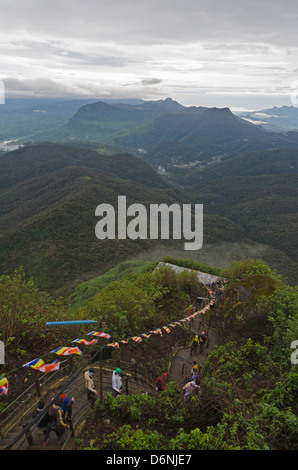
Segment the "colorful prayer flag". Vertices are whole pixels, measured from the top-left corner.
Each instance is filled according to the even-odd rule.
[[[23,365],[23,367],[32,367],[32,368],[37,370],[45,364],[43,360],[38,358],[39,359],[35,359]]]
[[[0,378],[0,396],[5,396],[8,392],[8,382],[6,378],[4,377],[2,378]]]
[[[79,348],[61,347],[56,349],[50,352],[55,353],[61,356],[65,356],[69,355],[74,354],[82,355],[82,353],[79,349]]]
[[[142,338],[138,336],[137,336],[130,338],[136,342],[138,342],[138,343],[142,341]]]
[[[45,364],[37,369],[40,371],[45,373],[54,371],[59,370],[60,366],[60,362],[58,361],[54,361],[54,362],[49,364]]]
[[[115,343],[111,343],[106,346],[109,346],[114,347],[119,349],[119,345],[118,342],[113,342]]]
[[[78,338],[78,339],[72,341],[72,343],[78,343],[82,344],[89,345],[89,346],[95,344],[97,342],[96,339],[93,340],[89,342],[87,340]]]
[[[111,335],[103,332],[99,332],[93,331],[87,334],[90,335],[106,338],[104,339],[107,339],[111,338]]]
[[[160,334],[162,337],[162,332],[161,328],[159,328],[153,331],[151,331],[151,333],[156,334]]]

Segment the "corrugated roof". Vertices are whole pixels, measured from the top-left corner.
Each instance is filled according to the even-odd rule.
[[[201,281],[205,284],[212,284],[210,283],[215,282],[219,279],[223,279],[222,277],[210,274],[195,270],[179,266],[164,262],[159,262],[157,266],[157,268],[161,266],[168,266],[172,268],[175,272],[180,273],[184,271],[193,271],[198,274],[199,277]]]

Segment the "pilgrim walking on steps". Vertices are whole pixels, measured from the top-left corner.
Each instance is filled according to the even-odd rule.
[[[155,383],[158,392],[159,391],[164,391],[165,389],[167,377],[167,374],[163,373],[160,377],[158,377]]]
[[[113,393],[114,397],[118,396],[121,391],[122,387],[123,389],[122,381],[120,376],[121,372],[121,370],[122,369],[118,368],[117,369],[113,371],[112,378],[112,385]]]
[[[88,401],[94,398],[98,395],[98,393],[95,388],[94,383],[92,378],[94,373],[95,373],[95,369],[93,368],[91,368],[85,372],[84,376],[86,385],[87,393],[87,399]]]

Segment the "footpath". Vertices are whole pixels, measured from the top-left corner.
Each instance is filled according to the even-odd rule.
[[[207,356],[214,351],[218,345],[218,336],[216,330],[209,326],[209,320],[205,319],[204,314],[199,314],[185,327],[189,327],[189,331],[195,335],[203,332],[207,333],[208,340],[206,344],[202,347],[202,351],[198,348],[196,352],[191,352],[192,340],[190,340],[188,344],[178,347],[169,367],[168,374],[168,381],[176,382],[178,386],[182,389],[185,384],[186,379],[191,376],[191,370],[193,366],[193,361],[196,361],[199,367],[201,368]]]

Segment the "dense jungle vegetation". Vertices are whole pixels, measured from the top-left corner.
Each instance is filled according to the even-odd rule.
[[[204,363],[202,372],[203,380],[199,395],[192,398],[188,404],[184,402],[180,390],[175,383],[169,383],[163,393],[156,397],[140,393],[113,399],[110,394],[93,409],[84,432],[77,441],[78,448],[109,449],[147,449],[154,450],[227,449],[258,450],[297,449],[298,376],[297,367],[293,360],[292,342],[298,338],[298,298],[297,287],[290,286],[261,260],[245,259],[233,263],[220,274],[229,279],[222,299],[217,305],[212,321],[220,336],[220,344]],[[47,329],[45,323],[54,319],[89,318],[100,319],[116,340],[157,327],[180,318],[188,303],[198,295],[206,295],[204,286],[198,285],[196,277],[191,271],[177,274],[167,267],[155,271],[156,262],[107,284],[75,311],[70,309],[67,299],[54,299],[38,289],[32,279],[27,280],[21,268],[11,276],[0,276],[0,289],[1,340],[5,342],[7,359],[0,375],[10,377],[10,372],[15,370],[10,386],[10,397],[18,394],[24,385],[25,371],[17,368],[24,363],[70,341],[87,333],[86,327],[78,327],[74,330]],[[134,352],[143,363],[150,366],[153,374],[161,371],[174,340],[167,334],[157,347],[158,337],[151,350],[150,339],[142,348],[138,345],[129,352],[132,358]],[[199,269],[195,262],[186,259],[185,266]],[[1,407],[11,398],[2,398]]]
[[[297,288],[289,286],[261,260],[246,259],[232,264],[224,273],[229,279],[222,302],[217,305],[215,323],[221,333],[221,344],[206,360],[203,366],[203,383],[199,396],[194,396],[189,403],[185,403],[175,383],[169,383],[164,391],[158,398],[139,393],[132,396],[120,396],[116,400],[110,395],[93,410],[83,435],[78,442],[79,448],[107,449],[188,450],[194,449],[231,450],[260,450],[297,449],[298,401],[298,376],[297,365],[291,362],[293,351],[290,344],[298,337]]]

